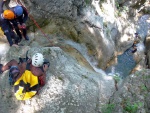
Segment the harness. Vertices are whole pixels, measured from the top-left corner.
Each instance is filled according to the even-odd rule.
[[[20,72],[17,66],[11,66],[10,70],[9,71],[9,84],[12,85],[13,85]]]

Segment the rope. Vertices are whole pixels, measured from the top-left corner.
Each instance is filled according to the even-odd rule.
[[[26,8],[21,2],[20,0],[16,0],[16,3],[19,4],[24,7],[28,14],[30,19],[32,20],[37,27],[42,33],[50,42],[50,44],[51,42],[53,46],[53,43],[52,42],[49,38],[41,28],[33,17],[33,16],[29,14]]]

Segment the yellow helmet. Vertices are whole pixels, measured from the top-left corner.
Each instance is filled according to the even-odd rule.
[[[15,18],[15,13],[14,15],[13,11],[9,10],[5,10],[3,13],[3,17],[6,19],[9,19],[10,20]]]

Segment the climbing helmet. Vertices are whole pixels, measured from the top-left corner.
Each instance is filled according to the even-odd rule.
[[[14,12],[16,16],[21,16],[23,13],[23,8],[21,6],[17,5],[18,6],[14,7]]]
[[[41,53],[37,53],[33,55],[32,58],[32,65],[36,67],[41,67],[43,65],[44,61],[44,57]]]
[[[10,20],[15,18],[15,13],[14,15],[13,11],[9,10],[4,10],[3,15],[3,16],[5,19],[9,19]]]

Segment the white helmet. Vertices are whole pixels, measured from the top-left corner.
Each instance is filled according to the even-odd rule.
[[[44,62],[44,58],[42,54],[41,53],[37,53],[33,55],[32,58],[32,65],[36,67],[38,67],[42,66]]]

